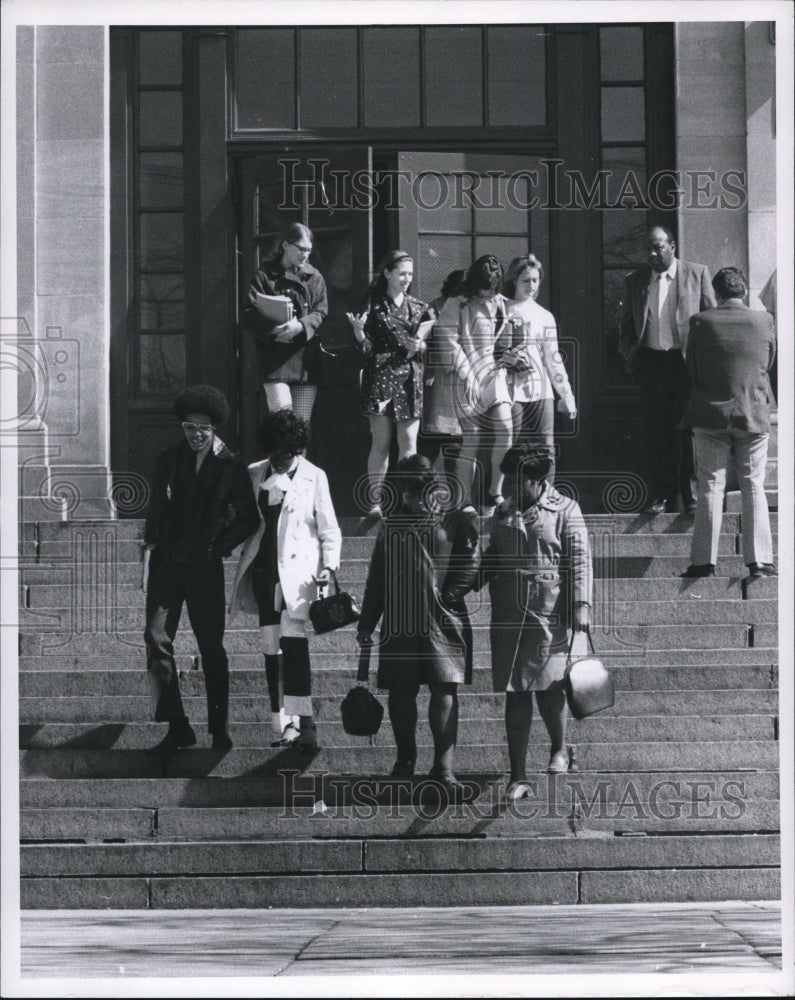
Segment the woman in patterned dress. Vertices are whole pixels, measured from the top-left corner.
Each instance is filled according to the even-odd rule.
[[[425,343],[418,333],[421,321],[426,317],[427,305],[407,294],[413,277],[412,257],[400,250],[392,250],[380,262],[369,293],[367,310],[358,315],[348,313],[357,347],[365,359],[361,382],[361,412],[370,419],[371,443],[368,461],[369,494],[374,501],[364,520],[372,527],[382,516],[380,499],[389,459],[393,425],[396,429],[399,460],[415,453],[423,405],[423,383],[422,372]]]

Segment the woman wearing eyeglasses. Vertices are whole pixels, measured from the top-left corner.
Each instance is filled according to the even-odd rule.
[[[223,642],[225,627],[225,599],[223,558],[255,531],[260,518],[245,463],[230,452],[215,430],[230,414],[226,397],[213,386],[198,385],[187,388],[177,398],[173,407],[181,423],[182,441],[162,451],[156,458],[144,537],[144,589],[146,593],[146,628],[147,664],[155,706],[155,720],[170,724],[165,738],[152,749],[157,754],[196,744],[196,736],[184,712],[173,652],[174,640],[184,603],[197,642],[205,681],[209,729],[214,749],[229,749],[232,745],[228,732],[229,669]]]
[[[527,442],[549,449],[550,471],[545,480],[552,484],[555,472],[554,427],[555,396],[558,396],[557,409],[573,421],[577,414],[576,404],[558,343],[557,326],[554,316],[536,302],[544,271],[541,263],[534,254],[512,259],[506,274],[502,292],[510,299],[509,314],[517,324],[511,355],[515,357],[511,379],[513,406],[514,444]]]
[[[361,411],[370,420],[371,444],[368,460],[369,493],[374,502],[360,525],[360,531],[375,525],[382,515],[379,497],[388,466],[393,427],[396,427],[399,460],[416,453],[418,435],[423,407],[423,358],[426,344],[420,335],[420,323],[427,318],[427,304],[408,294],[413,277],[412,257],[400,250],[392,250],[378,264],[376,277],[370,286],[367,309],[359,315],[347,314],[353,329],[356,345],[365,358],[361,384]]]
[[[310,229],[300,223],[293,223],[281,235],[273,252],[263,260],[251,283],[248,300],[241,317],[243,325],[255,340],[259,381],[265,391],[269,413],[288,407],[308,422],[311,417],[317,391],[317,359],[315,339],[319,328],[328,313],[327,289],[323,276],[308,262],[313,246],[313,237]],[[293,318],[277,325],[261,313],[257,306],[257,293],[272,296],[287,296],[292,304]]]

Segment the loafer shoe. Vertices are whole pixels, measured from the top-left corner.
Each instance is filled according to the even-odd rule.
[[[752,563],[748,565],[749,575],[753,578],[768,577],[777,576],[777,570],[773,563]]]
[[[280,738],[271,742],[271,747],[285,747],[294,743],[299,737],[299,731],[293,722],[288,722],[285,727]]]
[[[234,745],[227,731],[222,732],[213,734],[212,739],[212,749],[231,749]]]
[[[651,515],[657,515],[665,513],[667,510],[667,502],[663,499],[655,499],[643,509],[643,513]]]
[[[198,741],[192,728],[187,721],[174,725],[170,724],[167,734],[159,743],[147,750],[148,754],[155,755],[169,753],[176,749],[194,746]]]
[[[547,769],[547,773],[564,773],[568,771],[569,765],[568,755],[566,751],[560,751],[551,755]]]
[[[306,754],[313,754],[317,752],[319,748],[316,736],[316,726],[313,724],[301,729],[297,740],[295,744],[300,752]]]
[[[506,801],[515,801],[524,798],[530,797],[533,793],[532,787],[524,780],[519,780],[510,784],[506,792]]]
[[[711,577],[715,575],[715,564],[691,564],[680,576],[683,578],[698,578]]]

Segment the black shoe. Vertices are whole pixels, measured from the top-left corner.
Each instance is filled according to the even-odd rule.
[[[304,754],[315,754],[319,749],[316,734],[316,725],[313,723],[306,726],[301,726],[299,736],[293,745],[297,747],[300,752]]]
[[[213,734],[212,739],[212,749],[230,749],[233,747],[233,743],[227,731]]]
[[[777,576],[777,570],[774,564],[770,563],[753,563],[748,564],[749,574],[752,578],[770,577]]]
[[[643,509],[643,513],[651,515],[657,515],[666,513],[668,506],[666,499],[655,499]]]
[[[197,742],[196,736],[187,719],[182,722],[169,724],[169,729],[165,737],[153,747],[147,750],[147,754],[156,755],[169,753],[176,749],[194,746]]]
[[[715,564],[693,564],[688,567],[686,571],[679,575],[683,578],[698,578],[711,577],[715,575]]]
[[[397,760],[394,765],[391,772],[391,777],[405,778],[409,778],[413,777],[416,763],[415,759],[409,759],[405,760]]]

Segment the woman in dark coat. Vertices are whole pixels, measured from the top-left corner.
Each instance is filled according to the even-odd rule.
[[[372,634],[382,615],[379,649],[378,687],[388,690],[388,709],[397,747],[397,759],[391,774],[409,778],[414,772],[416,760],[417,695],[421,684],[427,684],[430,692],[429,721],[434,743],[434,761],[429,775],[452,791],[461,787],[453,772],[458,719],[458,684],[472,682],[472,633],[464,598],[476,582],[479,559],[479,542],[475,518],[458,510],[440,511],[439,486],[429,460],[416,454],[401,461],[396,469],[403,506],[382,524],[371,559],[357,637],[362,646],[372,642]]]
[[[283,232],[275,249],[264,261],[252,280],[247,304],[242,313],[242,324],[255,340],[257,356],[258,380],[265,392],[269,413],[288,407],[305,421],[310,422],[317,390],[317,356],[315,339],[318,329],[328,313],[327,289],[323,277],[308,261],[313,247],[313,237],[310,228],[295,222]],[[292,303],[293,318],[277,325],[257,309],[257,293],[272,296],[286,296]]]
[[[565,750],[566,699],[563,685],[568,628],[581,631],[589,629],[592,594],[592,567],[587,529],[580,508],[574,500],[560,494],[545,481],[550,468],[549,451],[527,444],[510,448],[502,462],[507,498],[496,510],[492,520],[490,542],[483,559],[482,578],[489,583],[492,614],[491,631],[493,690],[506,692],[505,720],[511,770],[508,799],[522,798],[531,791],[526,782],[526,758],[533,712],[533,692],[551,741],[549,773],[567,771],[568,762]]]
[[[367,309],[359,315],[348,313],[357,347],[365,359],[361,382],[361,412],[370,420],[371,444],[368,460],[369,494],[373,501],[366,517],[374,524],[382,515],[379,499],[388,464],[394,425],[396,429],[399,460],[415,453],[423,406],[423,359],[426,342],[418,335],[421,322],[427,318],[427,305],[408,294],[413,277],[413,262],[409,255],[398,249],[387,254],[379,265],[368,295]]]

